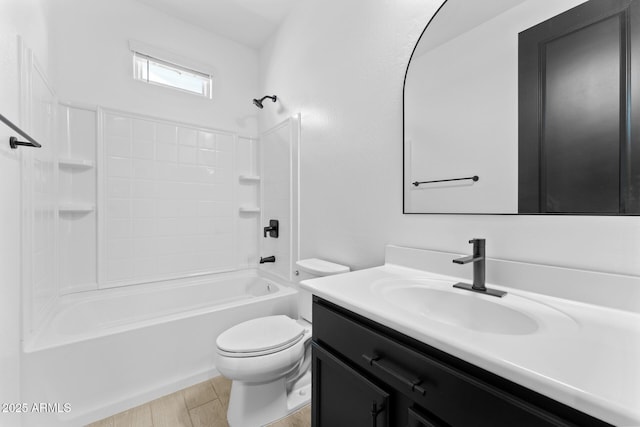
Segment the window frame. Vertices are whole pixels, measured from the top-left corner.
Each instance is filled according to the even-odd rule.
[[[213,79],[213,74],[197,70],[191,67],[186,66],[151,55],[134,50],[132,50],[133,76],[134,80],[157,86],[164,87],[176,90],[209,99],[213,99],[212,93]],[[150,68],[152,62],[167,68],[172,69],[179,73],[186,73],[203,79],[203,91],[198,92],[186,89],[182,87],[164,83],[150,79]],[[141,63],[146,64],[146,70],[141,71]]]

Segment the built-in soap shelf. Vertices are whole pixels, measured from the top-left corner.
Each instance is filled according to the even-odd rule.
[[[255,214],[260,213],[261,209],[258,207],[240,207],[239,210],[240,213],[251,214]]]
[[[94,167],[95,163],[92,161],[84,159],[72,158],[59,158],[58,163],[60,168],[71,169],[76,169],[81,170],[90,169]]]
[[[242,182],[251,182],[256,183],[260,181],[260,176],[247,174],[242,174],[240,175],[239,176],[239,180]]]
[[[86,203],[63,203],[59,205],[58,210],[60,214],[79,213],[89,213],[95,211],[95,205]]]

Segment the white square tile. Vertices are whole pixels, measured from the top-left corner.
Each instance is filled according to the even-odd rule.
[[[233,157],[231,152],[225,151],[217,151],[217,155],[216,164],[218,167],[232,169],[233,167]]]
[[[203,200],[230,201],[233,201],[233,196],[234,190],[233,186],[221,184],[216,184],[207,187],[211,187],[208,194],[211,196],[208,198],[203,198]]]
[[[133,263],[133,276],[140,278],[148,277],[152,277],[157,275],[157,259],[154,257],[149,257],[145,258],[134,258]]]
[[[212,235],[216,233],[216,219],[212,218],[200,218],[194,221],[198,226],[197,233],[203,234]]]
[[[234,246],[234,233],[227,231],[228,232],[215,234],[212,239],[214,250],[219,251],[231,251]]]
[[[132,216],[135,218],[154,218],[156,215],[156,201],[152,199],[133,199],[132,202]]]
[[[217,207],[217,202],[211,201],[199,201],[198,204],[198,216],[203,217],[213,217]]]
[[[118,157],[109,157],[107,161],[107,175],[110,177],[118,177],[129,178],[132,173],[132,164],[131,159]]]
[[[218,184],[222,184],[230,186],[235,184],[234,176],[232,172],[232,169],[228,168],[217,168],[215,177],[214,182]]]
[[[215,150],[216,146],[216,142],[215,135],[212,133],[202,131],[198,131],[198,146],[199,148],[203,148]]]
[[[200,174],[199,167],[194,165],[182,165],[182,164],[178,166],[178,180],[182,182],[198,182],[199,174]]]
[[[214,233],[218,234],[219,233],[227,233],[230,231],[228,230],[233,230],[233,220],[230,218],[217,218],[214,223]]]
[[[131,157],[131,140],[128,138],[113,136],[108,136],[104,142],[106,146],[108,155],[110,156],[123,157]]]
[[[139,237],[131,240],[132,244],[132,256],[136,258],[143,257],[153,257],[159,254],[158,248],[158,244],[159,238],[155,237]]]
[[[130,238],[132,235],[132,223],[131,219],[109,219],[107,222],[106,231],[108,238],[112,239],[125,238]]]
[[[172,181],[180,181],[179,165],[176,163],[160,162],[156,162],[157,168],[156,167],[157,172],[156,179],[161,182]]]
[[[133,237],[152,237],[157,235],[157,219],[133,219],[133,228],[132,233]]]
[[[208,184],[192,184],[192,189],[194,193],[194,199],[204,201],[213,201],[218,199],[217,189],[216,185]]]
[[[177,136],[178,130],[177,126],[163,123],[156,123],[156,142],[160,143],[175,144],[177,143]]]
[[[125,117],[121,117],[110,114],[106,114],[104,123],[106,135],[110,136],[131,138],[131,119]]]
[[[126,259],[131,258],[132,254],[132,239],[107,239],[107,251],[109,259]]]
[[[193,129],[183,128],[178,128],[178,143],[181,145],[193,146],[194,148],[197,144],[197,131]]]
[[[159,218],[157,221],[157,235],[160,236],[167,237],[178,236],[180,233],[180,223],[182,220],[178,218]]]
[[[217,270],[232,268],[235,266],[234,257],[234,251],[230,250],[223,250],[225,251],[215,252],[210,256],[209,262],[210,268]]]
[[[134,142],[149,141],[155,141],[155,123],[150,121],[139,119],[133,119],[133,136]]]
[[[198,175],[194,182],[205,183],[214,183],[216,178],[216,170],[214,167],[206,166],[198,166]]]
[[[178,216],[181,202],[176,200],[166,199],[156,201],[157,211],[157,218],[174,218]]]
[[[171,236],[162,236],[157,238],[155,249],[158,256],[165,256],[172,255],[178,253],[182,250],[178,244],[176,238]]]
[[[107,217],[113,219],[131,218],[131,199],[107,199]]]
[[[193,164],[197,164],[197,150],[195,147],[185,146],[179,145],[178,155],[178,159],[179,163]]]
[[[180,203],[178,210],[178,215],[183,218],[194,218],[198,216],[198,208],[199,202],[195,200],[185,200]]]
[[[175,144],[157,143],[156,148],[156,158],[158,161],[169,162],[177,162],[178,158],[178,146]]]
[[[198,164],[205,166],[216,166],[217,151],[206,149],[198,149]]]
[[[151,199],[156,197],[157,193],[157,188],[158,184],[154,181],[148,180],[133,180],[132,183],[132,198],[137,199]]]
[[[139,159],[133,159],[133,177],[141,179],[147,179],[152,180],[156,179],[156,165],[153,160]]]
[[[151,141],[152,142],[146,141],[136,141],[132,147],[132,157],[136,158],[153,160],[155,156],[154,149],[155,151],[155,143]]]
[[[131,184],[129,179],[114,178],[109,178],[107,181],[107,196],[115,198],[126,198],[130,197],[131,193]]]
[[[133,270],[133,265],[131,259],[108,259],[107,262],[107,280],[112,281],[121,280],[125,280],[131,278]]]

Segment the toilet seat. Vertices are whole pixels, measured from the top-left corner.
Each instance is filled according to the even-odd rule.
[[[241,358],[263,356],[283,351],[293,346],[303,339],[305,329],[295,321],[287,316],[280,315],[259,318],[240,323],[222,333],[216,340],[217,350],[220,355],[228,357]]]

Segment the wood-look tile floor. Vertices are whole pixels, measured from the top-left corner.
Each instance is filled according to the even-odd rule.
[[[228,427],[226,416],[231,386],[231,381],[221,376],[214,378],[168,395],[91,424],[86,427]],[[298,411],[283,419],[269,425],[269,427],[311,427],[311,417],[310,406],[308,405]]]

